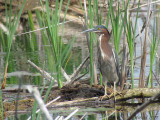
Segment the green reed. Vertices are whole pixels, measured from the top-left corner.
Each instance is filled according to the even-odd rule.
[[[94,65],[93,60],[94,62],[93,57],[93,41],[94,37],[93,33],[90,33],[90,47],[89,45],[90,49],[89,52],[90,50],[90,84],[93,85],[94,81],[94,67],[93,63]],[[94,14],[93,8],[92,7],[91,0],[87,1],[89,2],[88,14],[90,23],[89,26],[91,28],[93,28]]]
[[[134,59],[133,61],[134,51],[135,37],[137,22],[139,10],[140,0],[139,1],[138,7],[137,11],[135,23],[133,32],[132,30],[132,26],[131,23],[132,25],[130,18],[127,20],[127,10],[129,2],[128,0],[127,6],[125,11],[124,20],[126,24],[126,26],[124,28],[126,35],[128,45],[130,57],[131,69],[131,80],[132,90],[134,87],[134,78],[133,74],[134,70]]]
[[[155,57],[158,47],[160,40],[160,38],[157,39],[157,32],[155,31],[156,27],[156,21],[154,17],[153,31],[153,36],[152,40],[150,44],[150,68],[149,77],[149,81],[147,86],[149,87],[149,84],[152,89],[153,86],[152,73],[153,65]]]
[[[7,36],[7,53],[6,58],[5,69],[8,65],[8,63],[11,47],[13,38],[18,24],[20,18],[25,4],[26,2],[26,0],[24,0],[24,1],[21,6],[21,8],[17,14],[17,10],[14,15],[13,21],[11,21],[12,13],[11,14],[12,8],[12,1],[10,1],[10,5],[9,10],[8,12],[7,8],[8,10],[7,5],[7,0],[5,0],[5,13],[7,22],[6,23],[6,27],[7,27],[9,31],[8,30],[9,34]]]
[[[91,1],[92,0],[89,0],[88,3],[89,4],[88,7],[88,12],[89,24],[89,28],[93,28],[95,26],[94,22],[96,21],[97,25],[103,24],[102,23],[102,17],[101,17],[102,15],[99,11],[98,0],[94,0],[93,3],[93,7]],[[90,55],[90,84],[91,86],[94,82],[94,61],[93,52],[93,48],[94,42],[97,42],[96,35],[94,33],[90,33],[89,49]]]
[[[61,88],[63,85],[63,81],[61,73],[61,67],[65,65],[66,59],[68,59],[68,57],[71,51],[75,38],[76,34],[73,38],[65,47],[62,41],[63,37],[63,32],[65,19],[67,12],[68,7],[70,2],[70,0],[68,0],[66,7],[65,14],[64,19],[63,17],[62,32],[61,37],[59,37],[58,32],[59,34],[60,16],[62,4],[62,0],[59,3],[59,0],[56,0],[55,10],[54,11],[50,10],[49,3],[47,0],[45,5],[46,11],[43,10],[41,14],[37,9],[36,13],[38,22],[40,27],[42,28],[47,26],[46,33],[43,31],[41,31],[43,41],[44,45],[47,45],[49,43],[51,46],[51,48],[45,48],[45,52],[47,56],[49,59],[48,64],[50,64],[52,68],[52,70],[57,74],[52,76],[56,79],[57,79],[59,88]],[[50,83],[46,93],[45,94],[44,101],[46,101],[54,82],[56,81],[51,81],[51,83]],[[33,120],[35,117],[35,110],[37,109],[37,105],[35,102],[32,112]],[[41,113],[38,113],[38,115],[36,119],[39,119]],[[42,5],[41,3],[42,7],[44,7],[43,4]],[[41,92],[43,91],[42,89]],[[40,2],[42,3],[42,1]],[[50,63],[51,61],[51,65]]]
[[[56,66],[55,67],[57,75],[58,85],[60,89],[63,85],[63,81],[61,73],[61,68],[63,63],[62,62],[63,59],[62,56],[63,55],[65,51],[62,50],[62,44],[63,46],[62,38],[61,38],[58,36],[59,30],[60,16],[62,4],[62,0],[60,2],[57,0],[56,1],[55,10],[54,12],[50,10],[48,1],[46,1],[46,6],[45,4],[46,9],[46,13],[47,12],[45,17],[46,19],[45,18],[46,25],[44,26],[48,26],[47,33],[48,38],[50,43],[52,47],[52,53],[54,57],[54,61]],[[66,16],[68,6],[70,1],[69,0],[66,8],[65,15]],[[62,37],[63,35],[63,25],[62,27]],[[64,16],[63,22],[64,24],[65,18]]]
[[[122,19],[121,18],[121,12],[119,6],[119,1],[118,4],[118,10],[115,15],[115,13],[114,13],[112,4],[112,0],[111,0],[110,4],[111,8],[111,16],[110,20],[111,18],[112,28],[114,40],[114,44],[116,52],[119,53],[119,48],[122,32],[124,23]]]
[[[21,16],[24,6],[26,2],[26,0],[24,0],[19,11],[18,12],[18,8],[14,14],[14,17],[12,21],[11,17],[12,19],[12,0],[10,0],[9,12],[7,6],[7,0],[5,0],[5,12],[6,22],[6,26],[8,30],[7,32],[9,33],[5,34],[6,33],[3,34],[1,30],[1,34],[3,48],[5,45],[5,50],[7,50],[7,53],[5,57],[5,63],[4,78],[3,84],[4,86],[2,87],[5,87],[6,79],[7,74],[8,64],[10,53],[12,42],[12,41],[14,37],[14,35],[16,31],[16,29],[18,25],[19,20]],[[3,118],[3,103],[1,98],[1,118]],[[6,35],[6,40],[4,40],[4,34]],[[2,94],[0,95],[1,97],[2,95]]]
[[[38,50],[37,42],[37,38],[35,32],[32,32],[31,35],[31,39],[29,40],[30,42],[30,46],[32,50],[33,51]],[[30,30],[31,31],[35,30],[34,25],[32,14],[32,12],[30,11],[28,11],[28,23]]]

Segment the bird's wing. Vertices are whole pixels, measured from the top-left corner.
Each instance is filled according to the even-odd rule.
[[[120,74],[119,65],[119,61],[118,56],[115,50],[116,49],[112,49],[113,56],[115,61],[115,64],[118,76],[118,78]]]

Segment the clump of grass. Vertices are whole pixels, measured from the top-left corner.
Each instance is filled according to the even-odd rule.
[[[62,29],[62,33],[61,35],[62,37],[59,37],[59,30],[60,16],[62,5],[63,0],[56,0],[55,3],[55,7],[54,11],[51,10],[49,6],[49,2],[47,0],[44,7],[41,0],[41,3],[42,7],[46,9],[42,11],[42,16],[38,11],[36,12],[39,24],[42,27],[48,27],[46,30],[46,34],[42,32],[43,41],[46,45],[48,42],[47,42],[48,40],[51,46],[51,53],[50,51],[46,49],[45,51],[48,56],[54,56],[51,58],[55,58],[51,61],[55,61],[52,63],[54,63],[52,67],[53,68],[53,72],[57,74],[56,75],[52,74],[52,76],[58,81],[58,85],[60,89],[63,85],[63,78],[61,74],[61,70],[62,66],[65,66],[65,62],[70,53],[72,46],[74,42],[76,34],[73,38],[64,48],[62,40],[63,39],[63,32],[65,19],[67,12],[68,7],[70,2],[70,0],[68,0],[66,7],[65,15],[63,19]],[[55,81],[51,81],[44,98],[44,102],[46,101],[49,93],[54,82]],[[32,111],[32,115],[31,115],[33,119],[36,117],[35,112],[37,108],[37,104],[35,103]],[[38,113],[37,119],[39,119],[41,113]],[[41,94],[43,90],[42,88],[41,92]],[[46,39],[47,37],[47,41]]]
[[[153,36],[152,40],[150,44],[150,68],[149,77],[149,81],[147,86],[149,87],[149,84],[152,89],[153,86],[152,73],[153,65],[156,53],[156,51],[157,51],[160,40],[160,37],[158,40],[157,38],[157,34],[155,30],[156,28],[156,21],[154,18],[153,32]]]
[[[124,23],[122,19],[121,21],[121,12],[119,6],[119,1],[118,4],[118,11],[116,12],[116,16],[113,10],[113,8],[112,4],[110,4],[111,8],[111,18],[112,28],[114,40],[114,44],[116,52],[119,53],[119,46],[122,32]],[[112,3],[112,0],[111,1],[110,3]]]
[[[139,10],[140,0],[139,0],[137,12],[136,17],[134,28],[133,32],[132,30],[131,21],[130,19],[127,19],[127,10],[125,10],[124,20],[126,24],[126,26],[124,28],[126,34],[127,40],[129,51],[130,56],[131,70],[131,80],[132,90],[134,87],[134,78],[133,74],[134,70],[134,59],[133,61],[134,51],[135,37],[137,22]],[[126,9],[128,8],[129,1],[128,1]]]
[[[12,12],[12,1],[10,1],[9,11],[8,12],[7,4],[7,0],[5,0],[5,9],[6,21],[7,19],[6,24],[6,26],[8,29],[9,34],[7,34],[7,40],[6,44],[7,42],[7,48],[6,46],[7,51],[5,63],[4,78],[2,86],[2,88],[5,88],[6,80],[8,66],[8,62],[10,54],[11,47],[13,38],[17,27],[18,25],[19,20],[21,16],[24,6],[26,2],[26,0],[24,0],[24,1],[21,6],[21,8],[17,14],[18,9],[14,14],[14,17],[12,21],[11,19],[12,15],[11,10]]]
[[[19,20],[23,10],[26,0],[24,0],[24,1],[21,6],[21,8],[17,14],[18,9],[15,13],[14,15],[13,22],[11,18],[12,16],[12,12],[11,14],[12,8],[12,0],[10,2],[9,10],[8,12],[7,4],[7,0],[5,0],[5,9],[6,21],[7,19],[6,23],[6,27],[7,27],[9,31],[8,32],[7,30],[8,34],[6,34],[5,33],[3,34],[1,30],[0,31],[2,36],[1,36],[3,48],[8,51],[7,52],[5,59],[6,57],[5,62],[4,77],[4,79],[2,85],[2,87],[0,88],[4,89],[5,87],[7,74],[8,64],[10,53],[12,42],[12,41],[14,37],[14,35],[16,31],[16,29],[18,25]],[[0,118],[3,119],[3,104],[1,90],[0,93],[0,99],[1,103],[0,108],[1,109],[0,112],[1,112],[0,116],[1,116]],[[6,40],[4,40],[4,35],[5,34],[5,36],[6,36]]]
[[[46,1],[46,5],[45,6],[46,10],[45,21],[46,22],[45,26],[48,26],[47,33],[48,38],[50,43],[52,47],[52,53],[54,57],[55,67],[55,71],[53,71],[57,73],[57,75],[58,85],[60,89],[63,85],[63,81],[61,73],[61,68],[63,64],[63,62],[65,55],[70,50],[67,50],[67,52],[63,51],[62,48],[63,45],[62,38],[61,38],[58,36],[59,30],[60,16],[62,4],[62,0],[60,2],[57,0],[56,1],[55,10],[54,12],[50,10],[48,1]],[[66,8],[65,15],[66,17],[67,10],[70,0],[69,0],[67,5]],[[63,28],[64,28],[62,24],[62,37],[63,35]],[[65,21],[65,17],[64,16],[63,22]],[[63,53],[65,52],[65,54]]]
[[[32,32],[31,35],[31,39],[29,40],[30,42],[30,46],[32,50],[32,51],[36,51],[38,49],[37,42],[37,38],[35,32]],[[30,11],[28,11],[28,24],[31,31],[35,30],[34,25],[34,24],[32,16],[32,12]]]

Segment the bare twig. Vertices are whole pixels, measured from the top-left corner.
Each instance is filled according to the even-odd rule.
[[[45,105],[46,107],[50,105],[52,103],[56,101],[61,98],[59,95],[58,97],[51,101]],[[41,110],[39,109],[35,112],[37,113]],[[31,115],[30,117],[26,120],[30,120],[31,119]]]
[[[69,117],[71,117],[77,112],[78,112],[79,109],[75,109],[77,110],[74,110],[71,114],[67,116],[64,120],[67,120],[71,118]]]
[[[160,1],[160,0],[156,0],[158,1],[155,1],[141,5],[140,4],[139,8],[143,7],[152,5],[153,4],[159,3]],[[131,11],[137,9],[138,9],[138,7],[133,8],[129,9]]]
[[[21,33],[13,36],[15,37],[16,36],[20,36],[26,34],[28,34],[34,32],[40,31],[44,29],[47,29],[49,27],[45,27],[41,28],[31,31],[23,33]],[[69,21],[66,21],[63,23],[64,22],[57,24],[60,25],[74,21],[78,20],[79,19],[81,18],[77,18]],[[52,27],[52,26],[51,25],[51,27]]]
[[[64,77],[65,77],[68,83],[69,81],[70,83],[71,79],[67,74],[61,66],[61,71]]]
[[[78,67],[70,77],[71,79],[75,79],[75,78],[78,74],[86,62],[89,58],[90,55],[88,55],[84,60]]]
[[[50,74],[43,70],[41,70],[43,69],[39,67],[29,60],[28,59],[28,63],[33,67],[45,78],[51,81],[52,80],[54,80],[56,83],[56,80],[51,76],[50,75]]]
[[[26,89],[28,89],[28,90],[32,95],[33,93],[33,95],[39,106],[41,110],[44,114],[47,120],[52,120],[52,118],[49,113],[49,112],[44,103],[41,97],[40,93],[37,88],[38,87],[33,87],[30,85],[26,85],[28,86],[22,86]]]
[[[87,111],[80,119],[80,120],[84,120],[82,119],[87,115]]]

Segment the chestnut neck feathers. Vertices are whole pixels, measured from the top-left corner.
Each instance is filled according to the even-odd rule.
[[[107,29],[107,32],[106,30],[102,30],[100,34],[101,34],[100,38],[101,37],[100,39],[102,39],[98,42],[102,42],[99,44],[101,45],[101,49],[103,52],[104,53],[108,56],[106,57],[109,57],[109,59],[112,55],[112,48],[109,43],[110,35],[110,34]]]

